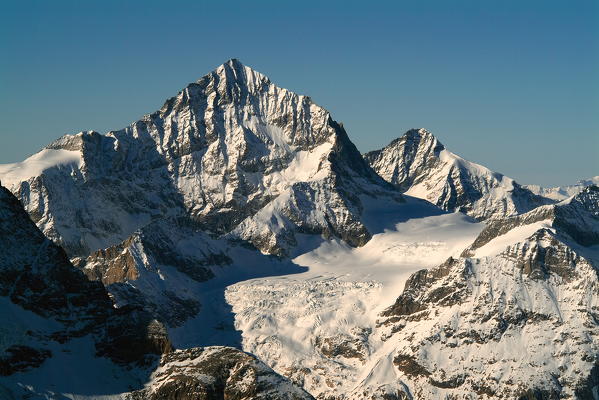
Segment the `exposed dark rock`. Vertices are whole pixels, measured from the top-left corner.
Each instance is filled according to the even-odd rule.
[[[297,387],[285,378],[277,374],[254,357],[248,354],[232,348],[222,347],[210,347],[180,350],[164,355],[157,370],[148,388],[131,393],[125,399],[130,400],[237,400],[252,399],[275,400],[295,400],[314,399],[310,395]]]
[[[46,347],[49,341],[64,343],[74,338],[92,335],[98,353],[120,363],[144,362],[148,355],[158,355],[171,349],[163,327],[152,320],[149,314],[129,308],[115,309],[102,283],[88,280],[84,274],[70,263],[64,251],[44,236],[26,214],[18,200],[6,188],[0,187],[0,242],[4,249],[0,264],[0,295],[7,297],[13,304],[54,322],[48,326],[59,326],[48,331],[41,331],[32,326],[21,340],[39,343],[35,348],[21,343],[7,344],[2,360],[4,375],[25,368],[37,366],[51,354]]]
[[[463,375],[459,375],[450,379],[439,381],[441,380],[436,380],[431,377],[429,379],[430,384],[436,387],[447,389],[454,389],[459,387],[462,386],[466,378],[467,377]]]
[[[398,297],[395,303],[381,314],[383,316],[396,316],[411,315],[426,309],[428,303],[437,303],[441,302],[446,305],[450,305],[460,301],[461,296],[461,292],[465,287],[461,282],[452,287],[446,286],[441,286],[431,291],[427,291],[434,283],[447,276],[453,267],[458,266],[459,262],[451,257],[438,267],[428,270],[421,270],[411,275],[406,282],[403,293]],[[464,270],[466,274],[467,265]]]
[[[393,361],[394,365],[403,373],[409,376],[415,376],[413,377],[422,376],[428,376],[432,374],[424,367],[418,363],[414,357],[408,355],[402,354],[398,354]]]
[[[317,337],[314,346],[320,350],[326,357],[333,358],[337,357],[354,358],[364,361],[368,355],[367,340],[370,330],[369,330],[361,335],[352,336],[346,335],[340,335],[332,337],[327,337],[323,338]]]
[[[557,400],[563,397],[557,392],[553,391],[549,391],[541,389],[529,389],[517,397],[518,400]]]
[[[51,356],[51,352],[46,349],[36,349],[28,346],[20,345],[14,345],[5,349],[2,355],[0,352],[0,376],[6,376],[40,366],[45,360]]]

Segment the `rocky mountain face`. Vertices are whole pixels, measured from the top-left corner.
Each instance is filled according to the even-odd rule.
[[[460,211],[480,220],[492,219],[521,214],[541,205],[551,203],[551,200],[535,194],[512,179],[491,171],[480,165],[468,161],[450,152],[429,132],[423,129],[412,129],[382,149],[366,153],[364,157],[377,173],[386,180],[395,185],[406,194],[425,199],[447,211]]]
[[[200,304],[193,292],[198,287],[185,281],[204,282],[232,261],[225,253],[229,242],[255,248],[266,254],[284,257],[298,247],[298,236],[317,235],[326,238],[340,238],[353,247],[365,244],[372,237],[363,220],[364,198],[388,199],[391,203],[402,203],[401,195],[367,165],[340,125],[333,121],[329,113],[306,97],[275,86],[268,78],[234,60],[230,60],[168,100],[160,110],[144,117],[127,128],[102,135],[92,131],[64,136],[24,162],[0,167],[0,179],[7,183],[41,230],[56,243],[64,247],[73,261],[89,278],[103,281],[119,305],[141,306],[172,327],[178,327],[200,311]]]
[[[309,399],[312,395],[323,400],[595,398],[599,389],[599,281],[599,188],[592,186],[574,189],[568,199],[518,183],[449,152],[427,130],[412,130],[383,149],[361,156],[340,124],[309,98],[278,87],[265,76],[232,59],[169,99],[162,108],[122,130],[107,133],[87,132],[64,136],[21,163],[0,166],[0,178],[10,191],[0,188],[0,318],[0,394],[0,398],[120,400],[157,399]]]
[[[226,248],[218,241],[211,238],[198,228],[198,224],[189,218],[180,217],[167,219],[157,220],[138,230],[122,243],[108,248],[96,251],[86,258],[77,258],[74,263],[86,274],[89,279],[101,281],[111,293],[114,302],[119,305],[133,305],[148,311],[169,326],[176,327],[197,314],[201,308],[200,302],[193,295],[182,293],[214,277],[213,268],[221,269],[231,264],[232,260],[225,254]]]
[[[46,235],[65,248],[71,257],[84,257],[95,251],[119,244],[138,229],[159,218],[186,216],[196,221],[210,234],[248,242],[266,253],[283,256],[297,244],[296,233],[315,233],[340,238],[354,246],[363,245],[372,236],[361,220],[361,195],[399,197],[367,165],[340,125],[333,121],[329,113],[306,97],[275,86],[267,77],[234,60],[230,60],[168,100],[160,110],[145,116],[125,129],[101,135],[93,131],[64,136],[25,162],[1,168],[0,175]],[[49,163],[47,168],[34,168],[44,161]]]
[[[125,400],[197,399],[202,400],[222,399],[233,400],[253,399],[260,400],[306,400],[314,398],[293,384],[288,380],[276,374],[264,364],[251,355],[229,347],[210,347],[181,350],[163,356],[158,368],[154,373],[150,384],[145,388],[126,395]]]
[[[595,397],[599,386],[599,259],[596,246],[599,242],[599,187],[589,186],[573,198],[553,206],[544,206],[523,215],[492,221],[460,258],[450,258],[438,267],[416,273],[408,279],[404,291],[394,304],[384,312],[380,324],[386,327],[386,340],[393,342],[396,349],[394,365],[402,373],[410,395],[414,398],[497,398],[542,399],[565,398],[590,399]]]
[[[5,187],[0,187],[0,243],[3,255],[0,259],[0,291],[3,321],[0,338],[0,375],[7,376],[38,367],[47,359],[53,357],[53,349],[67,342],[84,337],[91,338],[97,355],[107,357],[118,363],[144,363],[148,355],[159,355],[170,350],[170,345],[163,326],[148,314],[138,309],[131,308],[115,309],[103,285],[90,281],[70,263],[64,251],[44,236],[29,218],[16,198]]]
[[[45,392],[49,387],[40,387],[38,369],[46,367],[41,374],[51,374],[46,370],[54,368],[65,373],[71,369],[61,364],[61,353],[85,352],[85,348],[68,346],[74,342],[90,339],[93,360],[85,360],[85,354],[75,354],[86,368],[94,368],[103,357],[118,365],[125,365],[128,371],[139,369],[139,375],[153,368],[157,356],[163,355],[160,364],[150,377],[150,387],[129,393],[117,394],[119,398],[136,399],[217,399],[221,398],[236,399],[254,398],[275,399],[311,399],[311,396],[282,377],[251,356],[237,349],[216,347],[196,348],[173,352],[164,326],[141,309],[130,307],[114,308],[106,290],[100,282],[90,280],[68,260],[65,252],[42,234],[26,213],[17,199],[5,187],[0,187],[0,243],[3,255],[0,259],[0,312],[3,322],[0,332],[0,398],[64,398],[57,393]],[[79,372],[74,370],[73,379],[80,380]]]

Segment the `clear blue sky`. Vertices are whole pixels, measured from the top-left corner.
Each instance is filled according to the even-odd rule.
[[[418,1],[361,2],[347,1],[137,1],[0,1],[0,163],[19,161],[63,134],[92,129],[102,132],[120,128],[163,105],[164,100],[233,56],[268,76],[277,84],[313,98],[343,124],[360,150],[367,151],[383,146],[412,127],[425,127],[434,133],[453,152],[524,182],[555,186],[599,174],[599,2],[595,0],[543,1],[528,0]]]

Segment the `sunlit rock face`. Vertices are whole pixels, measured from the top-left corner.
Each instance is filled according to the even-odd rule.
[[[553,200],[534,194],[511,179],[477,164],[468,161],[450,152],[429,132],[424,129],[415,129],[409,131],[382,149],[367,153],[363,156],[378,174],[407,194],[425,199],[445,210],[463,212],[479,220],[499,218],[520,214],[544,204],[551,204]]]
[[[230,60],[168,100],[160,110],[146,116],[122,130],[101,135],[93,131],[64,136],[24,162],[0,167],[0,179],[18,196],[33,219],[47,236],[64,247],[71,257],[81,257],[124,241],[135,231],[157,218],[186,216],[200,223],[203,230],[215,235],[246,241],[266,253],[283,256],[297,243],[295,233],[316,233],[339,238],[354,246],[362,245],[372,236],[361,220],[362,203],[359,195],[399,197],[367,165],[340,125],[333,121],[329,113],[307,97],[277,87],[268,78],[235,60]]]

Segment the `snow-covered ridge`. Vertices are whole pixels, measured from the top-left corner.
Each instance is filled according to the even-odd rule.
[[[447,150],[432,134],[424,129],[412,129],[403,136],[393,141],[383,149],[367,153],[364,157],[379,175],[409,195],[425,199],[448,211],[461,211],[479,220],[491,219],[520,214],[543,204],[547,204],[552,201],[536,195],[516,183],[513,179],[492,171],[485,167],[468,161]]]
[[[9,164],[0,164],[0,178],[3,185],[9,187],[13,186],[21,182],[42,174],[48,170],[66,168],[72,171],[81,168],[83,162],[81,152],[76,150],[54,149],[44,149],[21,162]]]
[[[587,186],[592,185],[599,185],[599,176],[596,176],[589,179],[584,179],[579,181],[575,184],[571,185],[555,187],[542,187],[539,185],[524,185],[524,187],[530,190],[534,193],[541,196],[551,199],[555,200],[560,201],[577,194],[581,191]]]
[[[521,215],[490,221],[465,253],[464,256],[472,256],[479,253],[483,247],[487,249],[482,252],[500,249],[515,241],[523,240],[522,235],[531,234],[537,230],[547,229],[555,233],[566,236],[567,240],[571,241],[585,247],[599,245],[599,186],[588,186],[578,194],[556,204],[539,207]]]
[[[535,222],[527,225],[518,226],[499,236],[491,240],[479,248],[475,250],[473,257],[479,258],[496,256],[505,250],[511,245],[514,245],[525,240],[537,231],[544,228],[551,229],[551,220],[547,219],[542,221]]]

